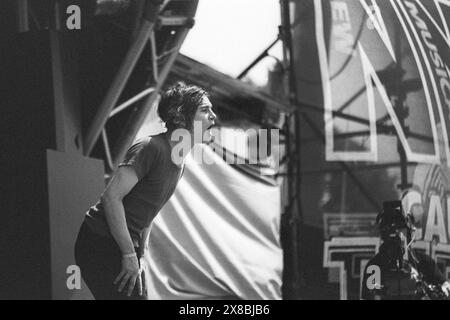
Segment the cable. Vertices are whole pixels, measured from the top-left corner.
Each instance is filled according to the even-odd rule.
[[[409,251],[410,250],[410,246],[414,243],[416,235],[415,234],[414,232],[411,240],[407,245],[406,249]]]

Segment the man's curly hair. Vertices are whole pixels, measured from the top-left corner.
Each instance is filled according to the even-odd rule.
[[[191,130],[193,126],[193,121],[199,105],[201,104],[204,97],[208,97],[208,93],[201,88],[193,85],[187,85],[182,82],[178,82],[169,88],[162,96],[158,106],[158,113],[161,119],[165,122],[167,130],[170,132],[180,128]]]

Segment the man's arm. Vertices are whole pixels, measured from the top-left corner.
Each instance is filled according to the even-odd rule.
[[[129,193],[139,180],[134,170],[128,166],[119,167],[119,168],[109,183],[101,197],[101,201],[104,209],[106,220],[112,235],[120,249],[122,254],[122,266],[121,271],[115,280],[114,284],[120,283],[117,291],[121,292],[128,282],[128,288],[127,293],[129,297],[137,283],[139,294],[142,295],[143,286],[140,271],[138,259],[136,255],[131,237],[127,227],[124,207],[122,201],[125,196]]]
[[[445,295],[448,297],[450,296],[450,282],[446,279],[444,274],[440,271],[436,263],[429,255],[423,254],[419,252],[415,254],[419,259],[419,270],[423,275],[425,280],[437,286],[440,286]]]
[[[440,270],[438,266],[434,260],[429,255],[419,252],[414,252],[415,256],[419,261],[418,266],[418,270],[423,276],[425,281],[435,285],[439,285],[443,284],[446,280],[445,276]]]
[[[138,181],[138,179],[133,169],[125,166],[119,168],[109,183],[101,197],[101,201],[103,205],[106,219],[112,235],[116,241],[123,255],[124,254],[134,253],[134,246],[126,223],[125,212],[122,200],[132,189]]]

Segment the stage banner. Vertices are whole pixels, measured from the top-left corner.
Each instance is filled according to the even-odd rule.
[[[351,162],[356,166],[386,166],[386,174],[395,177],[395,184],[371,186],[376,189],[397,188],[401,165],[406,168],[403,175],[402,184],[398,195],[392,194],[392,199],[402,197],[406,211],[414,214],[417,228],[416,245],[436,259],[440,268],[450,276],[450,95],[450,0],[314,0],[316,41],[319,60],[324,110],[325,159],[329,164],[338,161]]]
[[[326,160],[375,161],[383,157],[383,136],[395,134],[405,150],[408,160],[413,162],[450,165],[449,125],[450,95],[450,36],[448,24],[450,20],[450,0],[396,0],[386,1],[364,0],[335,0],[327,1],[315,0],[316,34],[324,96],[326,147]]]
[[[184,174],[175,193],[153,222],[150,238],[150,252],[147,258],[149,266],[147,281],[150,299],[281,299],[281,293],[283,258],[280,240],[280,220],[281,210],[280,187],[268,184],[233,168],[209,147],[200,146],[203,152],[203,165],[191,156],[187,157]]]

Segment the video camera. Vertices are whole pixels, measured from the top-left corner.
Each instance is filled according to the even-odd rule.
[[[407,249],[407,244],[411,241],[413,226],[412,215],[404,215],[401,201],[396,200],[392,201],[387,201],[383,202],[383,209],[377,217],[376,221],[379,227],[380,236],[383,242],[379,252],[383,252],[383,256],[386,264],[390,266],[390,269],[402,269],[403,267],[404,256]]]
[[[383,210],[377,215],[376,222],[379,226],[380,236],[385,240],[397,236],[399,231],[405,230],[409,235],[412,230],[412,226],[414,222],[412,215],[406,215],[403,213],[402,204],[400,200],[388,201],[383,202]]]

